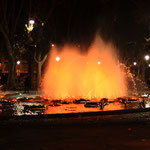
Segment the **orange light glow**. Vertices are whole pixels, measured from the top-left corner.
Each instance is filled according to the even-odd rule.
[[[117,62],[115,53],[115,49],[112,44],[106,43],[102,41],[100,37],[97,37],[91,47],[89,48],[87,53],[81,53],[79,48],[73,46],[67,45],[62,48],[61,51],[57,49],[57,46],[53,47],[51,51],[50,55],[43,79],[42,85],[42,89],[45,96],[49,97],[51,99],[65,99],[69,98],[77,99],[81,98],[90,99],[97,99],[105,97],[108,98],[112,98],[126,95],[126,87],[124,79],[124,72],[121,71],[120,66]],[[56,59],[59,54],[59,61],[61,57],[59,64]]]

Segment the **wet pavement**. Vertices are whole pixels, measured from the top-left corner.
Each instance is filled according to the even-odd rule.
[[[62,150],[69,149],[74,150],[78,149],[89,150],[100,150],[98,149],[105,150],[128,150],[132,149],[141,150],[148,150],[150,146],[150,112],[146,112],[142,113],[135,113],[118,115],[96,116],[89,117],[67,118],[60,118],[39,120],[18,120],[0,121],[0,148],[6,150],[27,150],[25,149],[31,150],[35,149],[36,150],[50,150],[48,149],[57,150]]]
[[[68,112],[75,113],[76,106],[80,106],[77,111],[84,109],[89,109],[93,112],[93,109],[97,112],[106,112],[101,115],[97,115],[85,116],[79,115],[75,117],[63,117],[45,118],[19,119],[11,118],[7,120],[0,120],[0,149],[5,150],[43,150],[50,150],[48,149],[57,150],[64,150],[68,149],[73,150],[79,149],[86,150],[131,150],[150,150],[150,112],[149,108],[139,108],[139,105],[130,103],[126,106],[122,103],[117,102],[111,103],[105,106],[103,110],[99,108],[85,108],[83,104],[64,104],[60,106],[49,106],[51,113],[56,111],[59,107],[65,107],[61,110]],[[25,116],[23,115],[13,115],[16,116]],[[16,97],[15,93],[13,97]],[[115,111],[117,113],[111,113]],[[121,113],[125,111],[127,113]],[[33,114],[28,116],[34,116]],[[33,92],[32,96],[35,94]],[[28,94],[25,96],[29,96]],[[107,110],[111,110],[110,112]],[[34,95],[37,96],[37,94]],[[24,97],[24,95],[21,96]],[[45,110],[48,111],[48,109]]]

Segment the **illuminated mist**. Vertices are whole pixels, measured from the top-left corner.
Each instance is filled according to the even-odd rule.
[[[106,43],[102,41],[100,37],[96,37],[94,42],[86,54],[81,52],[80,48],[74,46],[66,45],[60,50],[56,46],[52,48],[46,69],[43,77],[42,88],[44,95],[49,97],[49,99],[78,99],[82,98],[89,99],[95,99],[99,100],[101,98],[113,98],[126,95],[126,86],[124,78],[124,72],[122,72],[115,53],[115,49],[112,44]]]

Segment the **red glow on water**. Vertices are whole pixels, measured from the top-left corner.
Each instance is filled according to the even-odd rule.
[[[97,99],[105,97],[108,98],[113,98],[126,95],[126,87],[124,79],[124,74],[121,70],[116,57],[115,53],[115,49],[112,44],[105,43],[98,37],[93,44],[88,50],[88,53],[81,53],[79,48],[72,46],[67,45],[62,48],[61,51],[56,46],[52,48],[46,69],[43,77],[42,88],[45,96],[47,96],[51,99],[64,99],[68,98],[79,99],[79,98],[92,99],[92,98]]]

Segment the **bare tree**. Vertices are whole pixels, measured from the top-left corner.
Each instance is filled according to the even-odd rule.
[[[9,71],[8,82],[8,86],[10,89],[14,89],[15,87],[16,69],[16,51],[17,53],[16,45],[16,41],[15,36],[19,33],[17,32],[21,30],[17,30],[19,29],[17,28],[21,26],[20,22],[21,24],[20,20],[22,13],[24,2],[23,0],[19,1],[19,2],[15,0],[11,1],[5,0],[1,0],[0,3],[0,31],[2,34],[5,42],[7,54],[8,55]]]
[[[38,54],[38,58],[35,51],[34,55],[34,58],[38,66],[37,69],[37,87],[40,87],[41,81],[42,71],[42,67],[44,63],[47,58],[47,54],[46,53],[42,59],[42,55],[40,51]]]
[[[54,14],[53,13],[56,7],[56,1],[54,0],[50,0],[52,1],[47,1],[44,3],[40,1],[36,1],[36,4],[35,1],[31,1],[30,5],[30,9],[29,18],[31,18],[32,17],[35,21],[35,25],[33,31],[31,32],[31,36],[33,40],[31,44],[32,44],[34,48],[33,53],[33,57],[35,61],[37,64],[37,88],[40,87],[42,72],[42,67],[47,58],[48,52],[50,50],[50,46],[52,37],[52,32],[49,31],[52,30],[53,25],[52,24],[51,19]],[[54,31],[55,29],[53,27],[53,29]]]

